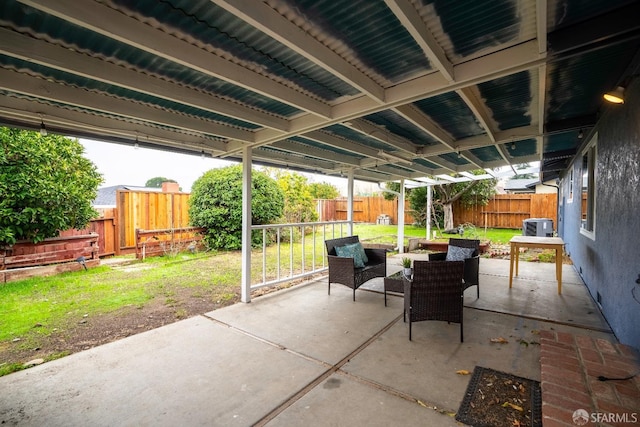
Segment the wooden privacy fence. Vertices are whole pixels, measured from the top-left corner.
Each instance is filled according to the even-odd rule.
[[[478,206],[466,207],[459,203],[453,203],[454,224],[471,223],[478,227],[507,228],[521,228],[523,220],[530,218],[551,218],[554,222],[554,228],[557,223],[557,198],[555,193],[546,194],[509,194],[495,195],[486,206]],[[389,216],[392,224],[397,224],[397,199],[389,201],[381,197],[354,198],[354,211],[353,220],[357,222],[375,223],[379,215],[385,214]],[[334,200],[318,200],[318,211],[321,221],[335,221],[347,219],[347,199],[336,199]],[[408,200],[405,204],[405,224],[411,224],[415,222],[408,207]]]
[[[379,215],[388,215],[391,224],[398,224],[398,202],[397,198],[393,200],[387,200],[382,197],[363,197],[361,198],[354,198],[354,206],[353,219],[355,222],[376,223]],[[319,215],[319,221],[342,221],[347,220],[347,198],[331,199],[321,199],[317,200],[317,211]],[[414,220],[410,213],[407,202],[405,204],[405,224],[412,224]]]
[[[466,207],[456,202],[453,207],[453,212],[455,224],[471,223],[479,227],[504,228],[521,228],[524,220],[531,218],[551,218],[555,228],[557,224],[557,196],[554,192],[545,194],[507,194],[495,195],[486,206],[478,206]]]
[[[131,253],[135,251],[137,242],[136,230],[160,230],[184,228],[189,226],[188,201],[190,194],[186,193],[170,193],[129,191],[117,190],[117,204],[118,224],[117,222],[119,249],[120,253]]]

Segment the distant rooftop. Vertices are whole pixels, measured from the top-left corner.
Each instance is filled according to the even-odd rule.
[[[94,207],[98,206],[103,207],[116,207],[116,196],[117,190],[143,191],[148,192],[162,192],[162,188],[156,188],[136,186],[126,185],[117,185],[115,186],[104,187],[98,189],[96,197],[92,203]]]

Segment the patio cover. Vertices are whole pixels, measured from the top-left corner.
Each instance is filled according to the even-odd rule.
[[[3,0],[0,15],[0,123],[82,137],[235,160],[250,150],[253,162],[311,172],[347,176],[371,182],[422,180],[426,177],[540,161],[543,180],[553,179],[563,170],[603,111],[602,93],[622,84],[636,68],[640,38],[640,4],[634,1],[526,0],[457,1],[383,0],[162,0],[55,0]]]

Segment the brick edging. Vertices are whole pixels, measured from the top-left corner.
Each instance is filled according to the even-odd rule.
[[[541,354],[540,352],[541,371],[542,409],[543,425],[547,427],[576,425],[573,421],[573,413],[578,409],[585,409],[589,414],[599,412],[605,413],[628,414],[640,412],[640,381],[637,376],[633,379],[624,381],[599,381],[598,376],[617,378],[629,376],[640,368],[640,359],[634,349],[628,346],[603,339],[545,330],[540,332]]]

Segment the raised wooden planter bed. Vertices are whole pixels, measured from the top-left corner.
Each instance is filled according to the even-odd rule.
[[[418,249],[422,249],[434,251],[439,252],[447,252],[448,248],[448,242],[429,241],[429,240],[421,238],[414,238],[409,240],[408,252]],[[484,253],[488,251],[490,247],[490,243],[486,242],[482,243],[481,241],[480,248],[480,253]]]

